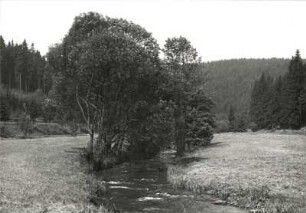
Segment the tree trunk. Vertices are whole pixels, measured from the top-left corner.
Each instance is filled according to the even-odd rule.
[[[100,170],[104,167],[104,163],[103,161],[107,153],[106,152],[106,146],[105,135],[104,131],[99,131],[98,136],[94,144],[93,149],[93,166],[96,171]]]
[[[176,114],[175,121],[175,137],[177,153],[176,152],[177,156],[182,156],[185,150],[185,137],[186,133],[185,122],[185,114],[184,114],[182,109],[178,109]]]
[[[88,153],[91,157],[93,154],[93,149],[94,135],[94,129],[90,129],[90,131],[89,136],[90,134],[90,139],[88,143],[87,150]]]

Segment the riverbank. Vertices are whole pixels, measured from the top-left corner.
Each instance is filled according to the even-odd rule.
[[[29,130],[28,134],[26,138],[36,138],[49,136],[60,135],[76,135],[83,134],[87,133],[87,130],[82,125],[76,126],[64,124],[54,123],[46,123],[36,122],[38,123],[33,123],[29,126]],[[24,133],[22,131],[18,122],[5,122],[1,121],[0,124],[0,138],[25,138]]]
[[[98,209],[89,203],[92,191],[96,190],[95,188],[98,183],[92,175],[88,172],[88,168],[82,162],[80,152],[86,145],[89,136],[68,137],[70,136],[63,136],[59,137],[54,137],[34,139],[0,139],[0,213],[14,212],[15,213],[71,213],[108,212],[102,207]]]
[[[168,179],[174,187],[182,188],[186,188],[196,193],[208,193],[220,198],[219,204],[229,204],[249,209],[250,212],[265,213],[273,212],[286,213],[298,213],[306,212],[306,178],[306,136],[302,135],[291,135],[267,133],[225,133],[223,134],[216,134],[212,143],[209,147],[187,154],[182,159],[177,159],[175,165],[169,165],[168,172]]]

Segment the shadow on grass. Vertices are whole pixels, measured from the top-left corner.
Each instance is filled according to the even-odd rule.
[[[186,157],[184,158],[176,159],[175,162],[172,163],[172,165],[178,165],[186,167],[187,166],[192,163],[197,162],[204,160],[208,160],[210,158],[194,157]]]
[[[222,147],[229,146],[229,144],[225,144],[224,142],[216,142],[212,143],[206,146],[205,148],[218,148]]]
[[[84,147],[72,147],[68,150],[64,150],[64,152],[69,153],[73,153],[82,154],[86,153],[86,148]]]

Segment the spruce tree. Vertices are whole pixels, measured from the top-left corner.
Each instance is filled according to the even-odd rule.
[[[302,82],[303,84],[303,88],[300,94],[299,99],[299,103],[301,111],[301,126],[306,126],[306,64],[304,64],[304,81]]]
[[[280,106],[281,101],[282,87],[282,77],[280,76],[274,81],[273,86],[273,95],[272,97],[274,104],[272,107],[273,119],[272,117],[273,122],[273,126],[275,127],[279,127],[280,126],[281,108],[281,104]]]
[[[233,106],[231,104],[229,111],[228,119],[229,121],[229,129],[230,131],[234,131],[235,127],[235,111]]]
[[[255,81],[255,82],[252,93],[251,100],[251,107],[250,112],[251,118],[254,123],[256,123],[257,127],[261,129],[266,127],[265,123],[266,123],[265,111],[266,111],[265,107],[267,106],[265,102],[265,94],[267,86],[266,85],[266,78],[264,73],[263,72],[259,80]]]
[[[299,50],[297,50],[295,55],[292,59],[289,66],[289,72],[285,75],[283,85],[281,101],[281,108],[280,121],[282,128],[287,128],[296,129],[301,127],[303,121],[302,116],[302,106],[300,98],[302,96],[304,80],[304,69],[301,57],[300,56]]]

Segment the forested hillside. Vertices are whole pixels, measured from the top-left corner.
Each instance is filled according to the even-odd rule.
[[[283,75],[288,71],[289,59],[281,59],[274,58],[270,59],[237,59],[208,62],[202,64],[202,68],[209,73],[209,78],[205,84],[206,89],[212,98],[215,104],[214,111],[219,114],[228,114],[231,104],[239,112],[247,112],[249,108],[250,104],[251,91],[255,80],[259,78],[262,73],[268,74],[272,77],[277,77]],[[25,40],[22,44],[17,44],[12,41],[7,42],[7,44],[1,36],[0,40],[1,52],[1,76],[0,74],[1,83],[5,88],[14,89],[24,93],[35,92],[38,88],[45,94],[49,91],[52,86],[51,73],[47,65],[45,58],[40,55],[39,51],[35,50],[33,43],[30,48]]]
[[[251,98],[250,115],[252,120],[256,125],[256,129],[269,129],[273,128],[292,129],[298,129],[306,125],[306,65],[302,60],[302,59],[298,50],[295,55],[291,60],[288,70],[285,75],[275,78],[274,78],[267,74],[262,74],[259,80],[256,80],[252,91]]]
[[[242,112],[247,112],[249,108],[251,93],[254,83],[254,81],[260,77],[262,73],[270,74],[273,77],[281,76],[287,72],[290,60],[288,59],[281,59],[274,58],[270,59],[237,59],[216,61],[202,64],[203,69],[209,71],[209,79],[205,86],[208,92],[212,98],[215,104],[215,112],[220,114],[221,113],[228,114],[230,106],[231,104],[236,109],[237,113]]]

